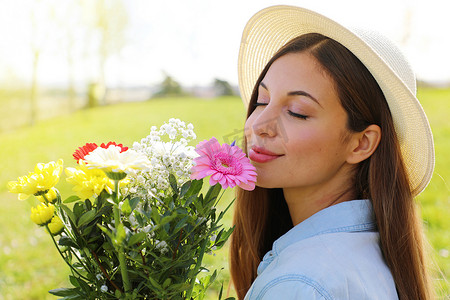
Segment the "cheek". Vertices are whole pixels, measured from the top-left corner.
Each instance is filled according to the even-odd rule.
[[[316,163],[316,159],[322,160],[336,155],[340,148],[341,147],[339,137],[337,133],[329,130],[323,130],[320,128],[310,128],[295,132],[286,144],[286,150],[294,156],[298,160],[304,160],[305,158],[312,163]]]

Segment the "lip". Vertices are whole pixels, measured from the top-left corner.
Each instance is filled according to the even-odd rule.
[[[252,146],[252,147],[249,151],[248,157],[253,161],[261,163],[264,163],[273,160],[283,155],[274,153],[264,148],[256,146]]]

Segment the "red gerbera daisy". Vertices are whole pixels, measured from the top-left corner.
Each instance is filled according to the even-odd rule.
[[[96,143],[87,143],[83,146],[78,148],[73,154],[73,156],[77,162],[78,164],[79,160],[84,160],[84,157],[94,150],[99,147]],[[121,153],[129,149],[127,148],[129,147],[125,147],[121,144],[117,144],[114,142],[109,141],[106,145],[103,142],[100,146],[101,148],[105,148],[106,149],[111,145],[117,146],[121,148]]]
[[[110,142],[112,141],[108,142],[106,145],[103,143],[99,146],[106,149],[108,149],[109,146],[112,145],[120,147],[121,149],[120,153],[124,152],[124,151],[128,150],[128,147],[126,147],[121,144],[117,144],[114,142]]]
[[[73,154],[74,159],[77,161],[78,164],[79,160],[83,160],[86,155],[87,155],[98,147],[99,146],[95,143],[87,143],[83,146],[78,148]]]

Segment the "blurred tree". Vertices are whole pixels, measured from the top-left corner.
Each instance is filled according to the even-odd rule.
[[[227,81],[215,78],[213,84],[215,92],[217,96],[231,96],[235,94],[231,86]]]
[[[88,84],[87,96],[88,100],[86,106],[86,108],[90,108],[95,107],[99,105],[99,100],[104,96],[104,92],[103,87],[99,86],[99,84],[97,83],[92,82]]]
[[[81,2],[84,18],[86,23],[91,30],[91,32],[97,44],[97,53],[99,66],[97,83],[98,85],[97,89],[104,89],[100,100],[100,104],[105,104],[105,100],[104,97],[106,89],[105,82],[105,69],[107,61],[112,55],[119,53],[125,44],[125,32],[128,22],[128,15],[125,6],[121,0],[99,0],[95,1],[89,0],[84,0]]]
[[[43,22],[43,20],[51,19],[51,17],[54,13],[54,8],[52,5],[48,5],[39,0],[34,1],[30,11],[31,39],[32,71],[31,74],[30,103],[30,114],[29,125],[34,125],[37,120],[38,114],[38,70],[41,54],[49,38],[49,22]]]
[[[159,91],[157,92],[153,95],[154,97],[167,96],[177,96],[186,95],[186,94],[180,84],[176,81],[169,75],[165,73],[165,77],[159,86]]]
[[[77,40],[83,40],[86,34],[86,29],[82,23],[82,8],[80,2],[72,0],[73,1],[64,1],[58,2],[58,13],[54,17],[54,22],[60,30],[58,42],[61,48],[65,50],[65,54],[67,61],[67,105],[69,112],[73,112],[76,108],[75,70],[75,66],[77,61],[77,52],[79,45],[77,44]]]

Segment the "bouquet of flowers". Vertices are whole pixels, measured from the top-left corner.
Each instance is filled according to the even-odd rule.
[[[71,183],[76,194],[64,199],[56,188],[63,169],[63,161],[38,163],[33,172],[8,183],[9,192],[18,193],[21,200],[34,195],[41,203],[31,209],[31,220],[48,231],[59,253],[71,270],[69,278],[72,287],[55,289],[48,292],[65,299],[203,299],[206,290],[216,278],[217,270],[199,278],[200,271],[208,271],[202,264],[203,255],[222,247],[232,232],[233,228],[223,228],[220,222],[231,204],[222,212],[216,212],[216,206],[221,197],[220,191],[237,185],[248,190],[254,189],[256,178],[255,169],[238,145],[219,144],[216,138],[200,142],[196,147],[188,146],[189,142],[196,138],[192,124],[187,124],[177,119],[171,119],[159,128],[153,126],[149,135],[129,148],[113,142],[100,145],[89,143],[77,149],[73,155],[79,166],[65,168],[66,180]],[[203,178],[208,177],[210,186],[206,193],[202,193]]]

